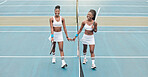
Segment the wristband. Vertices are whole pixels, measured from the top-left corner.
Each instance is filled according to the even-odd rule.
[[[51,34],[51,38],[55,37],[53,36],[55,35]]]
[[[78,34],[74,35],[77,37],[78,37]]]

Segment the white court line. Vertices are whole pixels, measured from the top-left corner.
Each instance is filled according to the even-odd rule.
[[[139,0],[98,0],[101,1],[117,1],[115,2],[120,1],[135,1],[133,2],[137,1],[141,1]],[[97,0],[78,0],[81,1],[99,1]]]
[[[31,1],[29,2],[34,1],[52,1],[50,0],[8,0],[11,1]],[[140,1],[138,0],[98,0],[101,1],[117,1],[115,2],[120,1]],[[81,1],[99,1],[97,0],[78,0]],[[71,0],[61,0],[64,1],[73,1]],[[51,0],[54,1],[62,1],[60,0]],[[72,0],[74,1],[76,0]]]
[[[104,58],[102,59],[106,58],[111,59],[117,58],[115,59],[148,59],[148,56],[95,56],[95,58]],[[0,58],[52,58],[52,56],[0,56]],[[66,58],[75,58],[79,56],[77,56],[63,56]],[[61,56],[56,56],[56,58],[61,58]],[[92,58],[90,56],[86,56],[88,58]],[[83,57],[82,55],[81,57]]]
[[[96,32],[105,33],[148,33],[148,31],[98,31]],[[50,31],[0,31],[2,33],[13,33],[11,32],[16,33],[41,33],[52,32]],[[69,32],[78,32],[76,31],[66,31]],[[64,32],[63,30],[62,32]],[[84,32],[83,30],[82,32]]]
[[[135,17],[134,18],[138,17],[142,17],[147,18],[148,16],[97,16],[100,17],[126,17],[124,18],[129,17],[133,17],[131,18]],[[6,15],[4,16],[0,16],[1,17],[39,17],[39,16],[7,16],[7,14],[3,13],[4,14],[0,14],[1,15]],[[37,15],[35,14],[25,14],[28,15]],[[11,15],[19,15],[17,14],[12,14],[14,13],[10,14]],[[129,13],[129,15],[134,15],[131,13]],[[66,15],[68,14],[64,14],[62,15]],[[141,15],[143,14],[138,14]],[[41,17],[43,16],[40,16],[40,18]],[[46,14],[42,14],[44,15]],[[118,26],[120,26],[119,24]],[[111,14],[111,13],[110,12],[110,14]],[[23,14],[22,13],[22,15],[23,15]],[[49,14],[48,13],[48,15],[49,15]],[[119,15],[119,14],[118,13],[118,15]],[[147,14],[146,13],[146,15],[147,15]],[[46,17],[47,16],[45,16],[45,17]],[[110,26],[110,25],[109,24],[109,26]]]
[[[137,59],[135,58],[139,59],[142,58],[146,58],[147,60],[148,56],[95,56],[95,58],[117,58],[122,59],[120,58],[125,59]],[[92,58],[90,56],[86,56],[88,58]],[[82,55],[81,57],[83,57]]]
[[[4,13],[0,13],[1,14],[27,14],[25,15],[34,14],[53,14],[53,12],[22,12],[24,13],[20,12],[6,12]],[[102,15],[105,14],[148,14],[148,13],[101,13]],[[75,14],[75,12],[61,12],[61,14]],[[86,14],[88,12],[81,12],[78,14]],[[99,17],[101,17],[100,15]],[[125,15],[125,17],[126,17],[126,16]]]
[[[64,1],[69,2],[75,2],[75,0],[8,0],[11,1],[23,1],[21,2],[30,1],[28,2],[37,1],[44,1],[53,2],[57,1],[62,2]]]
[[[97,4],[99,5],[78,5],[81,6],[86,6],[84,7],[89,6],[114,6],[117,7],[115,6],[122,7],[148,7],[148,6],[140,5],[101,5]]]
[[[0,58],[52,58],[54,56],[0,56]],[[74,58],[78,56],[76,56],[63,56],[66,58]],[[56,58],[61,58],[61,56],[56,56]]]
[[[20,32],[25,32],[29,33],[27,32],[31,33],[35,33],[42,32],[40,33],[48,32],[52,32],[50,31],[0,31],[1,32],[5,32],[3,33],[7,32],[5,33],[9,32],[7,33],[11,32],[22,33]],[[74,32],[76,31],[71,31]],[[63,32],[63,31],[62,30],[62,32]]]
[[[0,2],[0,5],[4,4],[4,3],[8,1],[6,0],[2,1],[4,2]]]
[[[10,7],[15,6],[51,6],[55,7],[55,5],[2,5],[5,6],[12,6]],[[75,5],[59,5],[62,6],[77,6]]]
[[[23,32],[28,32],[32,33],[41,32],[41,33],[48,32],[52,32],[50,31],[0,31],[1,32],[9,32],[7,33],[12,32],[20,33]]]
[[[147,28],[148,28],[148,26],[122,26],[118,25],[120,26],[98,26],[101,27],[111,27],[116,28],[121,27],[126,28],[130,27],[129,28],[133,27],[134,28],[138,27],[139,29],[139,27],[144,28],[142,27]]]
[[[1,14],[27,14],[25,15],[30,14],[53,14],[53,12],[22,12],[24,13],[20,12],[3,12],[5,13],[0,13]],[[75,14],[75,12],[60,12],[60,14]]]
[[[148,13],[100,13],[103,14],[148,14]]]
[[[0,26],[2,28],[27,28],[25,27],[29,28],[27,27],[31,28],[29,27],[33,28],[31,27],[36,28],[50,28],[50,26]],[[140,28],[138,27],[144,28],[148,28],[148,26],[123,26],[117,25],[119,26],[98,26],[98,28],[103,27],[107,28],[106,27],[121,28],[120,27],[126,28],[130,27],[129,28],[131,27],[136,28],[136,27]],[[69,26],[70,28],[75,27],[77,26]],[[0,15],[0,17],[1,17],[1,16]]]
[[[101,6],[113,6],[118,7],[116,6],[121,7],[148,7],[148,6],[140,5],[78,5],[81,6],[86,6],[84,7],[89,6],[96,6],[94,7]],[[10,7],[15,6],[13,7],[18,6],[27,6],[25,7],[30,6],[56,6],[54,5],[2,5],[5,6],[12,6]],[[75,5],[59,5],[62,6],[77,6]]]

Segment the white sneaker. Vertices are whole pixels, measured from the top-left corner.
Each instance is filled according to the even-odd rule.
[[[52,63],[55,64],[56,63],[56,59],[54,58],[52,58]]]
[[[86,64],[88,60],[86,59],[84,59],[83,62],[83,64]]]
[[[64,68],[68,66],[66,63],[62,63],[61,68]]]
[[[96,65],[94,64],[93,63],[91,68],[94,69],[96,68]]]

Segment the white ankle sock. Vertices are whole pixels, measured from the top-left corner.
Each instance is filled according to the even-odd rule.
[[[53,55],[54,60],[55,59],[55,55]]]
[[[84,55],[84,59],[86,59],[86,55]]]
[[[85,60],[86,58],[86,53],[83,53],[84,57]]]
[[[92,60],[92,64],[95,64],[95,60]]]
[[[92,64],[95,64],[95,59],[96,58],[92,57]]]
[[[65,64],[65,60],[62,60],[62,64]]]
[[[61,57],[62,63],[63,64],[65,64],[64,56]]]

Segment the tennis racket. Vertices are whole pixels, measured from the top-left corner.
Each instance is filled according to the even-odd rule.
[[[50,53],[49,51],[50,55],[51,55],[54,45],[53,41],[51,42]]]
[[[97,21],[98,14],[100,13],[100,9],[102,8],[99,8],[95,17],[95,19],[93,23],[94,26],[96,19]]]

